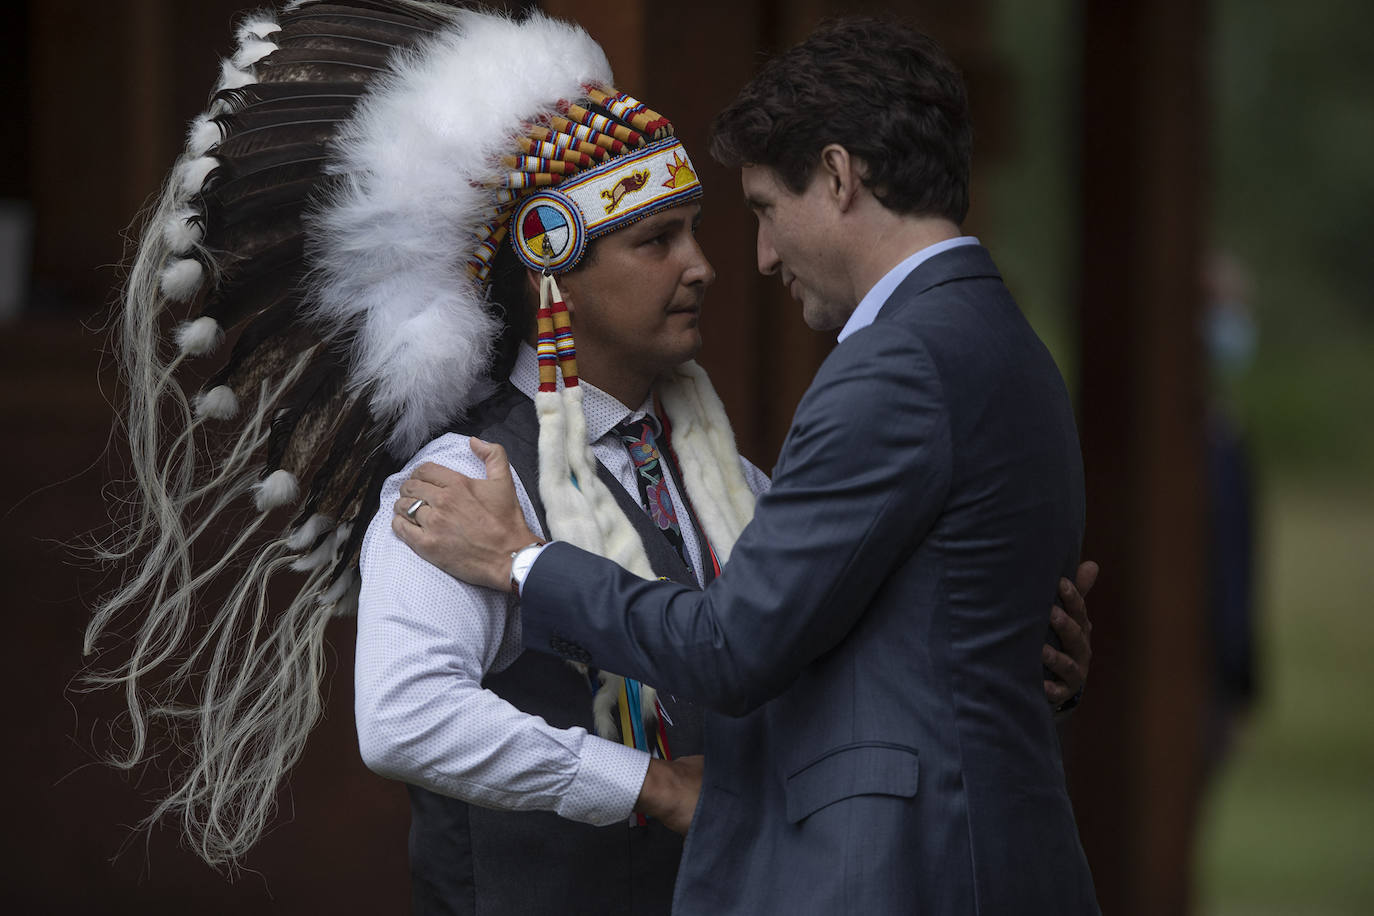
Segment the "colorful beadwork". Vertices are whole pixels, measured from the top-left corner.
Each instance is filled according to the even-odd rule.
[[[517,255],[530,268],[558,273],[574,268],[591,240],[653,213],[701,196],[700,182],[680,142],[673,138],[672,123],[630,95],[606,87],[587,86],[587,105],[563,100],[556,104],[557,113],[529,127],[529,135],[515,140],[521,154],[500,157],[502,172],[490,180],[495,199],[492,221],[478,228],[467,268],[480,283],[487,284],[492,264],[508,226]]]
[[[513,241],[518,256],[531,269],[561,272],[575,266],[585,250],[588,237],[581,209],[571,200],[557,191],[548,191],[535,194],[526,199],[517,209],[512,222],[514,230]]]

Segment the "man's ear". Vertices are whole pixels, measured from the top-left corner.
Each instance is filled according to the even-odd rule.
[[[820,155],[820,178],[825,181],[828,195],[842,212],[848,211],[862,188],[863,167],[861,162],[850,154],[846,148],[839,144],[831,143],[822,149]]]
[[[542,271],[527,267],[526,271],[529,294],[528,300],[531,304],[531,315],[537,314],[539,308],[542,277]],[[562,292],[570,314],[575,314],[575,307],[571,297],[568,293],[566,275],[560,279],[560,288]],[[535,327],[535,322],[531,321],[531,327]]]

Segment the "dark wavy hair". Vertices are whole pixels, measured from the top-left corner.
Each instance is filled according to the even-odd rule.
[[[710,152],[721,164],[733,168],[748,165],[769,167],[792,193],[804,192],[820,162],[820,151],[828,144],[840,144],[867,167],[864,183],[887,209],[904,214],[941,216],[961,224],[969,209],[969,178],[972,132],[962,75],[934,40],[893,19],[848,18],[826,21],[803,42],[767,63],[714,120]]]

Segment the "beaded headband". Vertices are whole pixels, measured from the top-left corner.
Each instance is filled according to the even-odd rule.
[[[509,231],[516,254],[530,268],[556,274],[572,269],[581,260],[588,242],[662,210],[700,198],[702,190],[696,171],[669,121],[626,93],[591,86],[585,87],[590,107],[564,102],[558,105],[558,113],[517,141],[523,155],[505,157],[506,174],[499,181],[495,217],[478,232],[479,243],[469,267],[474,275],[485,284],[495,253]]]

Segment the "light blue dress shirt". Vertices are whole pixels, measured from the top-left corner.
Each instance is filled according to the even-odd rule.
[[[930,245],[912,254],[890,270],[866,293],[838,335],[838,341],[842,342],[849,336],[873,323],[884,303],[913,270],[928,259],[943,252],[960,246],[981,244],[975,236],[962,236]]]

